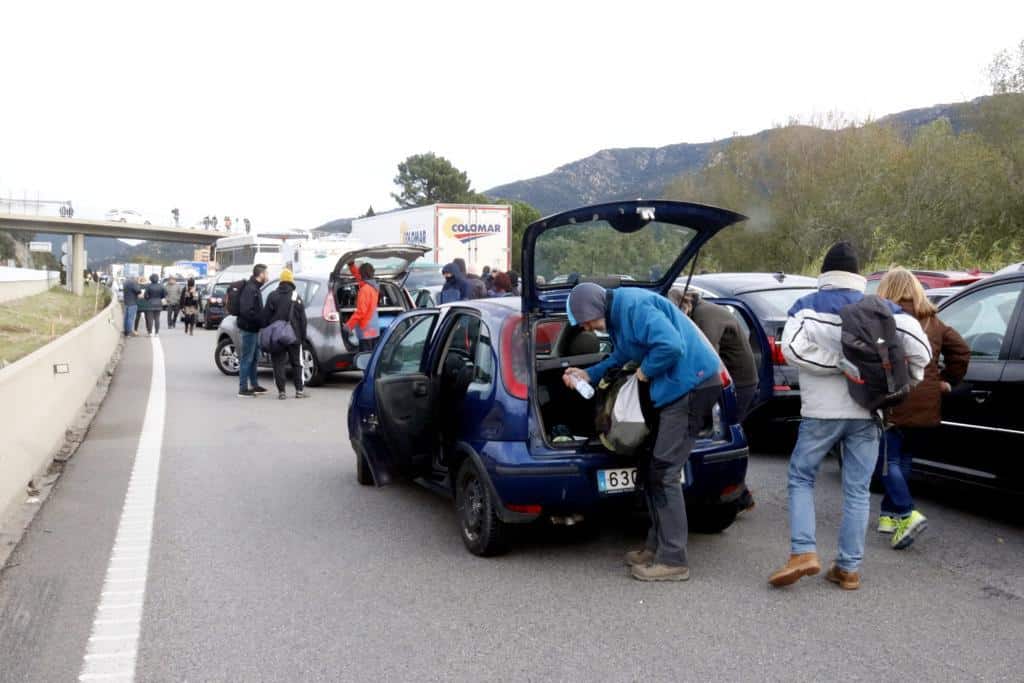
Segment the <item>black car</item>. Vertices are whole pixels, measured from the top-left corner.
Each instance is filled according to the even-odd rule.
[[[762,378],[752,413],[744,423],[747,428],[764,436],[782,433],[792,437],[800,418],[800,399],[798,373],[796,368],[788,366],[779,345],[790,307],[801,297],[817,290],[817,280],[811,277],[781,273],[719,273],[695,275],[690,283],[697,291],[719,303],[726,303],[745,312],[759,323],[764,333],[760,354],[754,344],[755,336],[751,337],[752,347],[762,367]],[[683,286],[686,280],[678,280],[676,286]]]
[[[966,288],[941,303],[938,317],[960,333],[972,351],[966,379],[943,399],[941,426],[924,434],[925,443],[914,454],[912,468],[917,474],[954,480],[1020,494],[1024,491],[1024,383],[1024,271],[990,277]]]
[[[226,295],[230,282],[219,282],[208,287],[208,291],[201,296],[200,309],[200,315],[204,328],[209,329],[217,327],[227,315],[226,308]]]

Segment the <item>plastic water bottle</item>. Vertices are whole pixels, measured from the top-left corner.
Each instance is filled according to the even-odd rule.
[[[591,384],[589,382],[578,377],[574,377],[574,388],[583,398],[588,400],[594,397],[595,391]]]

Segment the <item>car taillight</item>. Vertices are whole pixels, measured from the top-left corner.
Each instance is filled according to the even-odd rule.
[[[772,336],[768,336],[768,341],[770,349],[772,361],[774,365],[786,365],[787,362],[782,351],[781,343],[777,342],[776,337]]]
[[[506,389],[512,397],[523,400],[528,399],[528,383],[529,361],[527,354],[526,333],[524,327],[524,318],[520,315],[514,315],[507,319],[502,327],[501,362],[502,378]]]
[[[340,322],[340,317],[338,313],[333,294],[329,292],[325,299],[322,312],[322,316],[326,321],[334,323],[335,322]]]
[[[730,374],[723,364],[720,370],[720,377],[723,389],[729,387],[732,383],[732,379]]]

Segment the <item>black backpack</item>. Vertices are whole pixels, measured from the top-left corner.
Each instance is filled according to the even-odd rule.
[[[860,405],[872,412],[892,407],[904,401],[910,390],[910,375],[904,351],[897,338],[897,326],[890,306],[886,300],[874,295],[868,295],[858,302],[845,306],[839,313],[842,323],[841,340],[843,359],[840,363],[840,368],[848,379],[848,390],[852,398]]]
[[[247,281],[243,279],[229,284],[225,297],[226,301],[225,307],[228,314],[234,316],[239,316],[240,312],[240,300],[242,291],[245,286]]]

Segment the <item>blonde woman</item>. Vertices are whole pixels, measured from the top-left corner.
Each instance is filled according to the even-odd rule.
[[[894,549],[906,549],[927,527],[927,518],[915,509],[908,484],[916,431],[935,427],[940,423],[942,396],[965,377],[971,351],[960,335],[937,317],[935,307],[926,297],[923,287],[911,272],[903,268],[894,268],[883,276],[877,294],[897,304],[919,321],[932,347],[932,359],[926,368],[923,381],[914,387],[906,401],[891,410],[887,420],[892,426],[886,431],[883,445],[888,461],[888,474],[882,477],[885,493],[881,506],[878,531],[893,534],[891,544]],[[938,360],[941,353],[945,366],[940,370]],[[878,471],[882,468],[880,457]]]

